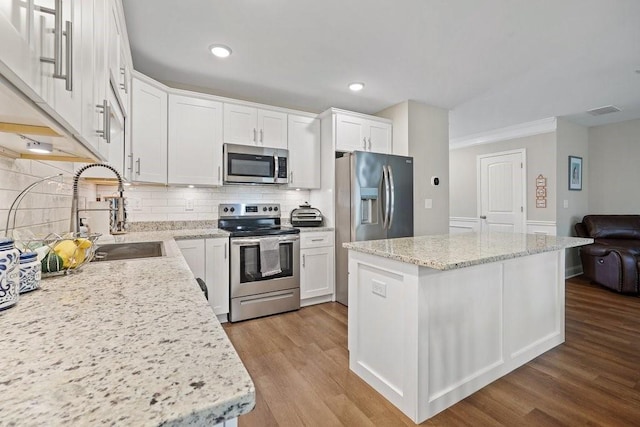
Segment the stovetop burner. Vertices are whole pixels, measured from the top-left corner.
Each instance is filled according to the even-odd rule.
[[[276,235],[295,234],[299,234],[299,229],[286,226],[281,226],[280,212],[280,208],[279,204],[219,204],[219,213],[218,228],[229,232],[232,237],[267,236]]]

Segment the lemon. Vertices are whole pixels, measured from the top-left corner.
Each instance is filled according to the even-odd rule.
[[[62,258],[64,268],[75,268],[83,262],[85,258],[85,250],[77,246],[73,240],[63,240],[56,245],[53,250],[56,254]]]

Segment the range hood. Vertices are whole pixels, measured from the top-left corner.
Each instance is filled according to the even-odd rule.
[[[34,102],[21,92],[0,74],[0,155],[5,157],[50,160],[88,162],[93,162],[98,158],[90,150],[86,148],[64,128],[61,126]],[[53,148],[52,154],[35,154],[27,150],[27,141],[34,141],[51,144]]]

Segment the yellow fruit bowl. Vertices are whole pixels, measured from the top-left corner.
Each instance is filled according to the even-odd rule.
[[[77,271],[84,265],[90,262],[93,258],[95,254],[95,242],[101,235],[99,232],[81,236],[77,233],[68,233],[62,236],[55,234],[51,234],[43,239],[33,239],[26,241],[19,242],[24,251],[30,251],[38,253],[38,258],[41,262],[42,277],[48,277],[72,273]]]

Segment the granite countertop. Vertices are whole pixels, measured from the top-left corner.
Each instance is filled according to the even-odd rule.
[[[587,238],[561,237],[546,235],[490,232],[492,233],[466,233],[425,236],[391,239],[344,243],[342,247],[359,252],[367,253],[408,263],[440,270],[448,270],[460,268],[562,249],[581,246],[593,243],[593,239]]]
[[[211,229],[135,233],[101,239],[105,241],[164,241],[167,257],[91,263],[75,274],[42,280],[40,290],[22,295],[18,305],[0,314],[0,359],[2,363],[0,370],[0,425],[46,425],[67,423],[81,425],[211,425],[249,412],[255,406],[255,388],[249,375],[197,285],[173,238],[226,237],[226,233]]]

